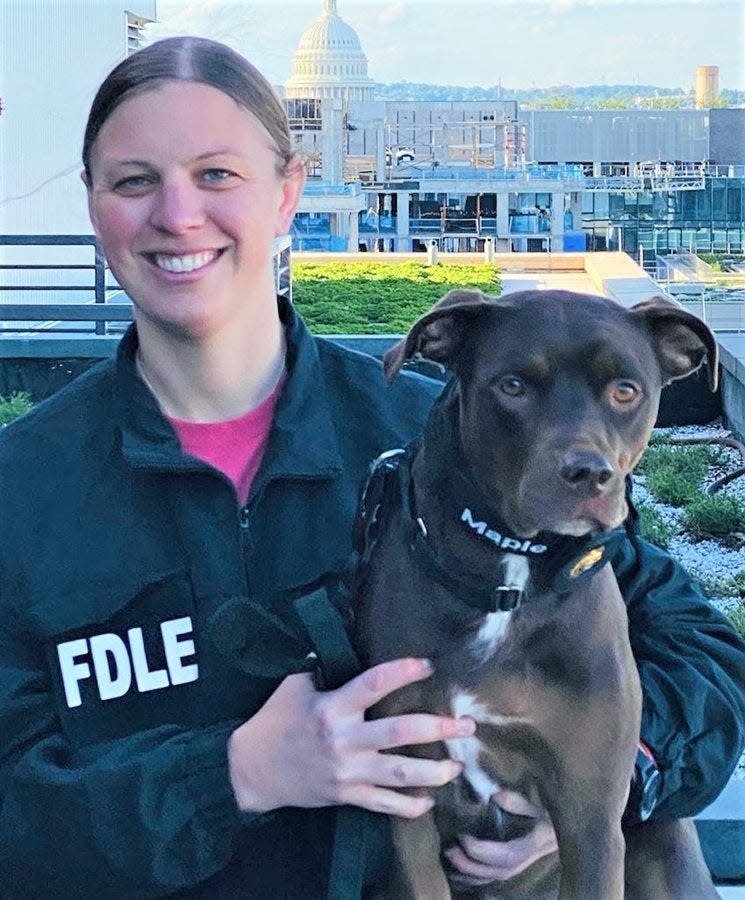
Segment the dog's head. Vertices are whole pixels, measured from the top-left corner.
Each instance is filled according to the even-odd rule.
[[[424,357],[450,369],[456,374],[462,447],[474,478],[484,493],[498,501],[502,517],[519,534],[529,537],[541,530],[577,535],[618,526],[626,516],[625,479],[645,449],[656,417],[662,386],[696,371],[708,357],[709,387],[717,389],[717,344],[706,324],[659,296],[627,309],[607,298],[564,291],[522,291],[495,300],[473,290],[453,290],[414,324],[408,335],[383,358],[386,376],[390,381],[409,358]]]

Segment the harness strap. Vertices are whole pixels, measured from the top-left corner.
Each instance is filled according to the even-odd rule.
[[[295,600],[295,607],[316,651],[318,665],[314,677],[318,690],[333,690],[341,686],[360,672],[360,664],[350,642],[339,612],[329,598],[325,588],[320,588]]]
[[[331,601],[326,590],[320,588],[295,600],[295,608],[315,648],[318,664],[313,676],[318,690],[335,690],[360,672],[360,664],[350,642],[339,611]],[[327,896],[329,900],[351,900],[361,897],[370,812],[360,808],[348,805],[337,808]]]
[[[229,598],[212,616],[209,623],[210,637],[221,652],[237,668],[255,677],[280,678],[292,673],[310,671],[319,690],[332,690],[341,686],[360,672],[360,664],[347,634],[341,603],[345,598],[339,594],[339,607],[333,602],[334,590],[323,586],[294,599],[294,616],[279,617],[247,597]],[[328,900],[357,900],[361,897],[366,863],[366,851],[370,842],[372,813],[357,807],[343,805],[337,809],[328,885]]]

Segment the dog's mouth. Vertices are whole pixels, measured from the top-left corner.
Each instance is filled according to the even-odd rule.
[[[621,525],[628,515],[628,506],[625,499],[625,493],[622,488],[617,492],[574,501],[570,498],[551,498],[547,492],[543,492],[531,501],[526,497],[520,505],[521,509],[512,516],[521,534],[527,537],[533,537],[540,532],[548,532],[575,537],[583,536],[590,533],[611,531]]]
[[[576,510],[570,513],[565,522],[558,522],[555,527],[551,529],[557,533],[573,536],[580,536],[590,532],[608,532],[620,526],[628,515],[628,506],[623,495],[619,501],[615,498],[602,496],[579,504]]]

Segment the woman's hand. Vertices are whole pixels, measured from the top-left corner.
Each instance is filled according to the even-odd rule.
[[[461,773],[461,764],[451,760],[430,760],[380,751],[472,735],[476,726],[471,718],[458,720],[429,714],[411,714],[367,721],[364,712],[393,691],[430,676],[432,670],[427,660],[401,659],[374,666],[335,691],[318,692],[308,674],[287,676],[263,707],[250,719],[234,731],[229,741],[228,754],[230,776],[240,810],[263,812],[284,806],[311,807],[349,804],[384,813],[414,818],[429,810],[434,802],[425,789],[447,783]],[[395,788],[422,788],[415,796]]]
[[[484,841],[469,835],[459,836],[459,844],[445,851],[448,861],[462,874],[469,876],[472,884],[483,884],[495,881],[506,881],[519,874],[540,858],[558,850],[555,832],[545,811],[532,805],[520,794],[504,790],[494,795],[495,802],[506,811],[520,815],[534,817],[536,821],[534,828],[525,836],[506,842]]]

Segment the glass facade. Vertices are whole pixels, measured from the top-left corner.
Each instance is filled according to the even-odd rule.
[[[646,252],[663,254],[677,250],[742,253],[745,246],[745,178],[729,177],[707,177],[705,185],[701,190],[657,191],[631,191],[623,193],[582,192],[582,225],[588,236],[588,246],[592,249],[621,249],[634,255],[641,248]]]

